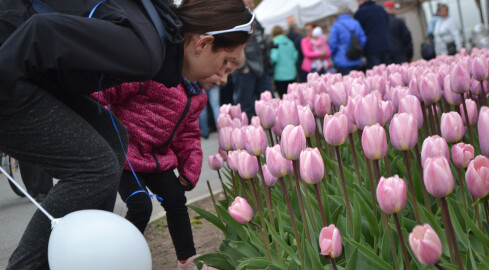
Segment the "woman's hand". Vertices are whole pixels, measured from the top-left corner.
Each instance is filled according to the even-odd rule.
[[[192,187],[190,183],[189,183],[180,175],[178,178],[179,181],[181,186],[186,190],[190,190]]]

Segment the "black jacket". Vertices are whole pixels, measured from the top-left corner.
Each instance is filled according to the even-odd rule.
[[[412,51],[412,45],[411,34],[403,20],[394,16],[395,15],[389,15],[389,30],[390,36],[391,54],[396,55],[406,55],[410,48]]]
[[[378,54],[388,52],[390,51],[389,34],[388,15],[382,7],[371,0],[368,0],[361,5],[360,5],[354,16],[355,19],[359,22],[363,29],[367,37],[367,42],[364,48],[364,53],[366,56]]]
[[[166,45],[163,49],[158,35],[146,11],[139,0],[131,0],[103,1],[94,12],[92,18],[87,17],[100,0],[80,0],[76,1],[54,0],[44,0],[45,3],[57,12],[52,13],[36,14],[28,0],[1,0],[0,7],[0,99],[7,99],[17,80],[27,80],[35,83],[48,91],[55,93],[66,91],[83,94],[89,93],[128,81],[143,81],[151,79],[164,84],[169,87],[178,85],[181,81],[181,72],[183,60],[183,39],[180,32],[181,22],[164,0],[153,0],[152,2],[166,30]]]

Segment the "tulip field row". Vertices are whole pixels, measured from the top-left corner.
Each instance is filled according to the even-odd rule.
[[[346,76],[338,74],[309,74],[307,83],[290,84],[286,95],[279,100],[266,91],[255,104],[256,116],[249,120],[239,106],[223,105],[217,123],[219,134],[219,153],[208,158],[209,166],[218,172],[226,199],[214,202],[215,214],[195,207],[189,206],[221,230],[225,235],[218,252],[200,256],[197,260],[219,269],[422,269],[489,269],[489,206],[487,199],[489,188],[489,111],[487,106],[489,63],[489,51],[474,49],[469,56],[465,50],[454,56],[441,56],[429,61],[424,60],[402,65],[377,66],[365,73],[355,71]]]

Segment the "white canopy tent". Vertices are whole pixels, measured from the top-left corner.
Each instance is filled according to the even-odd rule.
[[[296,23],[302,28],[306,23],[318,20],[337,13],[338,7],[340,5],[347,5],[352,11],[356,10],[358,6],[356,0],[263,0],[255,9],[254,11],[259,22],[263,25],[266,33],[270,33],[272,28],[277,25],[286,28],[287,26],[287,18],[293,16]]]

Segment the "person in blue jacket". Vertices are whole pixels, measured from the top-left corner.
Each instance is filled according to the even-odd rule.
[[[298,52],[295,47],[294,43],[286,36],[284,35],[282,27],[276,26],[272,28],[273,42],[279,47],[271,49],[271,55],[270,55],[274,70],[274,79],[275,87],[281,98],[287,91],[288,84],[293,83],[297,77],[296,63],[298,59]]]
[[[368,39],[364,49],[364,55],[367,59],[367,69],[370,69],[374,66],[381,64],[390,64],[390,52],[391,50],[389,38],[389,20],[388,15],[382,6],[378,5],[373,0],[358,0],[359,8],[355,13],[354,17],[361,25]]]
[[[347,58],[346,53],[351,41],[351,33],[354,33],[360,42],[363,48],[367,42],[367,38],[364,31],[358,21],[352,18],[350,9],[346,6],[340,6],[338,9],[339,16],[332,26],[329,37],[329,46],[332,54],[332,58],[338,71],[343,75],[347,75],[353,70],[360,70],[362,59],[361,57],[355,60],[351,60]]]

